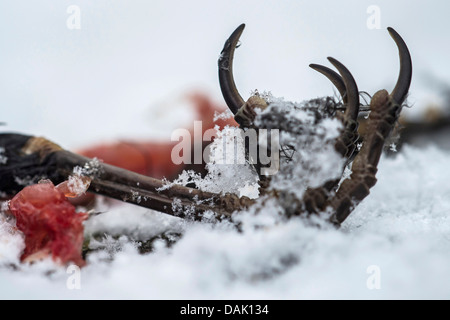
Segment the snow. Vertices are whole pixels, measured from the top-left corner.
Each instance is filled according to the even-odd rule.
[[[351,1],[345,5],[334,1],[302,2],[257,1],[216,4],[202,0],[172,4],[165,1],[131,4],[127,1],[79,1],[82,14],[81,30],[70,31],[65,27],[67,4],[41,0],[27,3],[26,12],[20,3],[1,4],[2,25],[7,32],[1,36],[3,52],[0,94],[6,131],[15,131],[44,136],[70,149],[102,140],[121,138],[168,138],[173,129],[181,127],[191,120],[190,103],[177,95],[192,88],[204,88],[222,103],[217,82],[217,58],[225,39],[236,26],[243,22],[247,24],[242,40],[243,44],[236,53],[234,70],[237,84],[245,99],[254,88],[267,88],[292,100],[332,94],[332,85],[320,75],[315,75],[307,67],[311,62],[324,63],[328,54],[336,57],[349,67],[360,89],[372,93],[381,88],[392,88],[397,77],[398,64],[396,48],[385,29],[390,24],[404,37],[413,56],[414,77],[409,98],[412,108],[402,111],[412,118],[421,118],[428,105],[446,107],[446,98],[424,75],[449,83],[448,65],[447,2],[430,4],[416,1],[379,2],[382,23],[380,31],[366,28],[367,8],[373,1]],[[287,221],[281,217],[277,204],[270,201],[236,217],[242,224],[242,233],[226,223],[215,224],[186,221],[123,203],[100,203],[84,227],[92,252],[87,258],[88,264],[80,272],[80,289],[68,289],[69,272],[48,260],[30,265],[18,263],[24,245],[22,235],[12,227],[14,222],[0,213],[0,299],[144,298],[149,299],[405,299],[448,299],[450,295],[450,231],[450,171],[448,167],[450,152],[433,145],[438,139],[449,143],[444,133],[435,139],[427,139],[422,147],[403,146],[394,157],[383,156],[378,169],[377,184],[338,230],[322,224],[320,220],[311,222],[296,217]],[[254,184],[246,185],[234,171],[236,185],[223,178],[220,186],[205,183],[204,189],[236,190],[248,195],[255,191]],[[141,255],[142,241],[153,239],[151,252]],[[377,272],[379,276],[379,289],[371,285]],[[336,164],[336,159],[321,158],[322,163]],[[336,165],[325,169],[328,173],[342,166]],[[0,163],[7,160],[0,149]],[[398,15],[408,5],[407,15]],[[337,123],[328,123],[325,127],[331,128]],[[435,49],[434,43],[440,43],[440,50]],[[416,23],[420,18],[427,23]]]
[[[22,238],[19,231],[15,228],[13,224],[7,217],[0,213],[0,260],[2,265],[6,265],[10,263],[18,263],[21,251],[23,250],[25,246]],[[2,208],[3,212],[6,208]]]
[[[336,118],[332,118],[328,111],[337,105],[334,99],[324,98],[298,103],[287,102],[282,99],[271,97],[269,107],[256,116],[255,124],[260,127],[270,129],[279,128],[279,146],[291,146],[296,151],[289,156],[280,159],[280,170],[272,176],[271,186],[277,190],[296,193],[296,199],[302,199],[304,190],[308,187],[315,188],[320,186],[328,180],[337,179],[341,177],[345,161],[334,148],[334,143],[342,128],[342,123]]]
[[[73,194],[74,195],[79,196],[85,193],[88,189],[91,180],[88,178],[84,178],[79,175],[75,174],[68,176],[67,188],[68,187],[69,192]]]
[[[125,234],[135,240],[147,240],[166,232],[174,232],[178,233],[184,231],[184,221],[180,219],[171,216],[152,213],[145,209],[126,205],[124,206],[117,203],[112,207],[103,200],[102,204],[96,206],[96,212],[100,212],[89,219],[85,224],[85,235],[88,236],[98,234],[107,234],[111,236],[117,237]]]
[[[244,195],[248,197],[254,198],[258,197],[257,184],[258,179],[255,170],[245,161],[244,142],[240,128],[226,126],[223,130],[216,132],[215,139],[204,152],[204,157],[208,162],[206,166],[208,173],[202,178],[200,174],[193,171],[184,171],[172,182],[167,181],[164,186],[158,189],[161,191],[169,188],[175,184],[186,186],[191,183],[195,183],[196,187],[201,190],[216,193],[236,193],[240,196]]]
[[[2,259],[0,270],[0,298],[137,298],[160,299],[335,299],[447,299],[450,295],[450,279],[447,274],[450,264],[450,187],[448,183],[450,173],[446,168],[450,157],[450,153],[433,146],[422,149],[405,146],[395,157],[382,156],[379,167],[378,182],[369,195],[356,209],[338,230],[325,225],[318,220],[313,223],[298,218],[285,221],[275,212],[265,209],[265,214],[254,216],[251,211],[240,216],[243,226],[242,232],[238,232],[228,224],[212,224],[189,222],[125,204],[121,204],[90,219],[86,224],[86,234],[108,234],[92,243],[93,248],[104,248],[88,256],[88,265],[80,271],[81,289],[67,289],[66,282],[69,276],[65,269],[46,261],[32,265],[20,265],[18,272],[7,265],[16,262],[23,245],[20,236],[1,221],[0,255]],[[168,247],[164,241],[157,240],[151,253],[139,254],[137,240],[150,238],[162,232],[184,233],[174,245]],[[380,289],[369,289],[373,270],[380,271]],[[253,228],[256,223],[265,228]]]
[[[8,158],[4,155],[5,151],[6,150],[2,147],[0,147],[0,164],[6,164],[8,160]]]

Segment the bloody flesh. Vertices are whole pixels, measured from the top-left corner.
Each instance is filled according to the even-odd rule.
[[[83,240],[83,222],[87,217],[87,213],[77,213],[74,206],[68,201],[64,193],[56,188],[50,181],[44,182],[26,187],[20,192],[10,201],[9,208],[11,212],[16,218],[16,226],[25,235],[25,248],[21,258],[22,262],[51,255],[54,261],[64,265],[71,262],[81,266],[85,265],[85,261],[82,259],[81,252]]]

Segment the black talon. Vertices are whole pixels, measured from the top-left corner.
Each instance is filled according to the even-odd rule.
[[[406,44],[399,34],[392,28],[388,26],[387,30],[396,43],[399,52],[400,64],[400,70],[398,79],[396,85],[391,94],[392,98],[400,105],[403,103],[406,98],[410,86],[412,75],[412,63],[410,54]]]
[[[359,93],[357,85],[353,77],[348,69],[341,63],[337,60],[329,56],[328,59],[338,70],[341,75],[343,80],[345,84],[347,100],[347,106],[345,112],[345,119],[351,119],[356,121],[358,116],[360,103],[359,100]]]
[[[229,108],[235,115],[239,109],[243,106],[245,102],[239,93],[236,87],[234,80],[232,69],[233,60],[234,52],[240,36],[245,28],[245,24],[241,24],[231,35],[227,40],[221,53],[220,57],[218,61],[219,73],[219,81],[221,90],[226,103]]]
[[[332,82],[339,92],[345,105],[347,102],[347,97],[345,84],[341,76],[336,72],[328,67],[316,64],[310,64],[309,66],[313,69],[323,74],[324,75]]]

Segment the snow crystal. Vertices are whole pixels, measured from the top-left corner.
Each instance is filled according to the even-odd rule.
[[[233,114],[229,109],[227,109],[222,112],[215,111],[214,114],[213,121],[216,122],[218,120],[226,120],[230,118],[233,118],[234,115]]]
[[[397,152],[397,147],[396,143],[391,143],[389,147],[389,150],[393,152]]]
[[[164,178],[163,181],[163,186],[160,187],[155,190],[159,191],[163,191],[171,188],[172,186],[177,185],[181,185],[186,186],[191,183],[201,179],[201,175],[191,170],[183,170],[179,175],[174,181],[168,181],[168,180]]]
[[[131,197],[132,201],[136,202],[138,204],[142,201],[142,197],[139,193],[139,192],[132,190],[131,191]]]
[[[172,202],[172,211],[176,213],[177,214],[182,214],[183,212],[183,208],[181,200],[177,198],[175,198]]]
[[[84,194],[87,190],[89,186],[90,182],[90,180],[87,181],[81,178],[81,176],[75,175],[70,175],[68,178],[68,184],[67,184],[70,190],[73,194],[79,195]]]
[[[77,166],[74,167],[73,170],[74,175],[81,176],[95,176],[101,173],[102,170],[101,161],[95,157],[89,161],[85,163],[83,167]]]
[[[257,89],[250,91],[250,96],[258,96],[265,100],[267,104],[270,104],[275,101],[282,101],[282,98],[278,98],[274,97],[271,91],[265,91],[259,92],[259,90]],[[254,110],[257,112],[260,110]]]

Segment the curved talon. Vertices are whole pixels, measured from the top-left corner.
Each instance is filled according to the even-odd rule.
[[[359,110],[360,101],[359,100],[359,93],[357,85],[353,77],[348,69],[341,63],[337,60],[329,56],[328,59],[338,70],[341,75],[345,85],[346,90],[347,102],[347,106],[345,111],[344,116],[346,120],[351,119],[357,121]]]
[[[235,49],[241,35],[246,24],[241,24],[231,35],[227,40],[221,53],[218,61],[219,73],[219,81],[221,90],[226,103],[233,114],[236,114],[239,109],[243,106],[245,102],[239,93],[237,89],[235,84],[232,70],[233,58]]]
[[[345,84],[341,76],[336,72],[328,67],[316,64],[311,64],[308,66],[324,75],[332,82],[339,92],[343,100],[344,104],[348,103],[347,102],[347,97]]]
[[[412,63],[410,54],[405,42],[397,32],[393,28],[389,27],[387,29],[389,33],[396,43],[399,52],[400,64],[400,70],[398,79],[395,87],[390,95],[400,106],[403,103],[406,97],[409,90],[410,85],[412,76]]]

